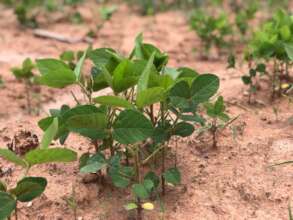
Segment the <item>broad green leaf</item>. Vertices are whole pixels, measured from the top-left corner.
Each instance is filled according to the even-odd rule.
[[[55,137],[58,131],[58,118],[54,118],[52,123],[51,124],[46,130],[44,134],[41,142],[40,147],[41,148],[45,149],[48,148],[52,141]]]
[[[141,199],[147,199],[149,197],[149,193],[143,184],[135,184],[132,186],[132,190],[135,196]]]
[[[40,196],[44,191],[47,185],[47,181],[45,178],[39,177],[26,177],[24,178],[18,182],[16,188],[10,190],[11,193],[16,196],[17,200],[21,201],[22,202],[27,202],[31,201],[36,198]]]
[[[186,98],[184,99],[189,99],[191,96],[190,88],[187,82],[185,81],[180,81],[178,82],[171,88],[170,92],[170,96],[177,97]]]
[[[48,163],[57,162],[69,162],[76,161],[77,159],[77,153],[69,149],[61,148],[50,148],[46,149],[36,149],[29,152],[25,155],[25,159],[29,164],[31,166],[38,164]]]
[[[15,209],[16,207],[16,201],[13,197],[13,196],[5,192],[1,192],[0,190],[0,219],[3,220],[4,220],[10,216]]]
[[[177,185],[180,184],[181,180],[181,175],[178,169],[176,168],[171,168],[169,169],[163,173],[163,175],[166,181],[167,182],[173,185]]]
[[[98,48],[100,49],[93,50],[88,53],[89,57],[93,62],[96,66],[98,68],[102,67],[100,66],[105,66],[109,72],[110,73],[112,73],[117,66],[122,60],[122,56],[121,58],[113,49],[107,48]]]
[[[120,93],[133,86],[137,83],[139,77],[144,67],[143,62],[133,61],[135,62],[125,59],[117,66],[113,73],[113,89],[116,93]]]
[[[191,92],[192,98],[197,104],[205,102],[209,100],[209,98],[216,94],[219,88],[219,79],[216,75],[210,74],[201,74],[203,75],[199,75],[193,82],[191,88]]]
[[[154,183],[149,179],[145,179],[142,183],[138,184],[134,184],[132,187],[132,189],[136,197],[143,199],[145,199],[149,197],[151,192],[152,191],[154,187]]]
[[[7,149],[0,149],[0,157],[4,158],[6,160],[11,162],[15,164],[23,167],[27,167],[27,165],[25,161],[23,160],[13,152]]]
[[[165,92],[164,88],[158,87],[154,87],[152,88],[148,88],[142,91],[137,95],[136,104],[138,108],[142,108],[149,105],[154,104],[158,102],[163,101],[165,98]]]
[[[74,70],[75,75],[77,80],[81,79],[80,78],[81,73],[83,64],[84,64],[85,59],[87,55],[87,51],[85,51],[82,56],[77,63],[76,66]]]
[[[133,144],[137,142],[142,141],[146,139],[152,135],[153,131],[153,129],[151,121],[146,118],[143,114],[135,110],[124,110],[124,111],[120,113],[115,122],[113,128],[114,126],[113,136],[115,140],[122,144]]]
[[[177,77],[180,78],[195,78],[200,75],[195,71],[187,67],[181,67],[180,69],[179,67],[177,71],[181,74]]]
[[[126,100],[120,97],[116,96],[100,96],[96,98],[94,98],[94,102],[99,104],[104,105],[115,107],[128,108],[135,108],[134,105],[133,105]]]
[[[36,78],[37,82],[41,84],[56,88],[62,88],[75,83],[76,81],[76,76],[74,72],[63,62],[59,60],[51,59],[40,59],[42,60],[37,60],[37,66],[41,74],[40,76]]]
[[[66,123],[69,129],[78,129],[82,128],[97,129],[102,129],[106,128],[107,121],[106,120],[106,115],[103,113],[91,113],[89,114],[82,114],[73,116],[68,119]]]
[[[186,122],[181,122],[175,125],[173,133],[178,136],[185,137],[190,136],[194,131],[194,127],[193,125]]]
[[[125,205],[124,204],[124,208],[128,211],[135,209],[139,208],[138,207],[135,203],[129,203]]]
[[[149,79],[153,65],[155,53],[153,53],[149,59],[147,64],[140,77],[138,81],[137,88],[137,92],[138,94],[143,91],[147,89],[148,85]]]

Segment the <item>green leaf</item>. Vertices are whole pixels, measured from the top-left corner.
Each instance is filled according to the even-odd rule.
[[[15,209],[16,207],[16,201],[13,197],[13,196],[5,192],[1,192],[0,190],[0,219],[2,220],[2,219],[4,220],[10,216]]]
[[[135,106],[130,103],[126,100],[120,97],[116,96],[100,96],[96,98],[94,98],[94,102],[99,104],[104,105],[115,107],[128,108],[135,108]]]
[[[291,61],[293,61],[293,45],[291,44],[285,44],[284,47],[285,45],[285,49],[288,56]]]
[[[185,137],[190,136],[194,131],[194,127],[193,125],[186,122],[181,122],[175,125],[173,133],[178,136]]]
[[[127,178],[123,176],[116,172],[117,173],[114,173],[110,174],[111,179],[114,185],[115,186],[119,188],[125,188],[130,184],[130,180]]]
[[[73,62],[74,60],[74,52],[69,50],[67,51],[65,51],[59,56],[62,61]]]
[[[177,185],[180,184],[181,180],[181,175],[178,169],[176,168],[171,168],[169,169],[163,173],[163,175],[166,181],[167,182],[173,185]]]
[[[51,124],[46,130],[44,134],[41,142],[40,147],[41,148],[45,149],[48,148],[52,141],[55,137],[58,131],[58,118],[54,118],[52,123]]]
[[[153,172],[151,171],[149,172],[145,175],[144,180],[151,180],[153,184],[153,185],[156,189],[158,187],[160,183],[160,178]]]
[[[143,184],[134,184],[132,187],[133,192],[136,197],[143,199],[147,199],[149,197],[149,193],[146,188],[145,188]]]
[[[85,164],[80,168],[80,172],[83,173],[94,173],[100,170],[108,165],[103,154],[99,153],[96,154],[88,158]]]
[[[142,199],[147,199],[150,195],[150,194],[154,187],[154,183],[149,179],[146,179],[142,182],[144,183],[137,184],[133,184],[132,188],[132,192],[133,190],[135,196]]]
[[[69,129],[69,130],[74,129],[86,128],[93,129],[102,129],[106,128],[107,123],[106,116],[104,113],[88,113],[90,114],[85,114],[75,115],[69,118],[66,123]]]
[[[219,96],[216,102],[215,101],[214,111],[216,115],[218,115],[224,112],[225,111],[225,107],[224,100],[222,96]]]
[[[113,88],[115,92],[116,93],[120,93],[133,86],[136,85],[137,82],[141,73],[142,72],[145,65],[145,62],[139,61],[132,61],[125,59],[116,67],[113,73]]]
[[[135,110],[124,110],[124,111],[120,113],[115,122],[113,128],[114,126],[113,136],[115,140],[122,144],[133,144],[137,142],[142,141],[146,139],[152,135],[153,131],[152,123],[141,113]]]
[[[164,88],[160,87],[154,87],[152,88],[148,88],[143,91],[142,91],[137,95],[136,104],[138,108],[143,108],[143,107],[151,105],[164,100],[165,98],[165,92]]]
[[[80,170],[81,173],[94,173],[98,171],[107,166],[107,164],[106,163],[94,162],[89,164],[88,164],[82,167]]]
[[[149,79],[153,65],[155,53],[152,53],[151,57],[149,59],[147,64],[138,81],[137,88],[137,92],[138,94],[143,91],[147,89],[148,85]]]
[[[179,97],[183,98],[188,99],[191,97],[190,88],[187,82],[185,81],[180,81],[178,82],[171,88],[170,93],[171,98],[172,96],[175,97]]]
[[[109,86],[113,89],[113,81],[112,77],[110,73],[106,67],[102,65],[100,68],[101,68],[103,76],[104,76],[104,78],[108,85]]]
[[[135,209],[139,208],[138,207],[135,203],[129,203],[125,205],[124,208],[128,211]]]
[[[252,81],[251,82],[251,77],[249,76],[245,76],[247,75],[241,77],[241,78],[244,84],[247,85],[251,83]]]
[[[66,87],[66,86],[74,84],[76,81],[76,76],[74,72],[63,62],[59,60],[51,59],[40,59],[42,60],[37,60],[37,66],[41,74],[41,76],[37,77],[36,80],[38,83],[49,86],[49,87],[60,88]]]
[[[38,164],[48,163],[57,162],[69,162],[76,161],[77,159],[77,153],[69,149],[61,148],[50,148],[46,149],[36,149],[29,152],[25,155],[25,159],[29,164],[31,166]]]
[[[2,191],[6,192],[7,191],[7,187],[5,183],[0,180],[0,191]]]
[[[27,167],[27,166],[26,162],[19,157],[13,152],[7,149],[0,149],[0,157],[2,157],[2,158],[15,164],[23,167]]]
[[[197,104],[202,103],[208,101],[211,96],[215,95],[219,88],[219,79],[216,75],[210,74],[201,74],[203,75],[199,75],[193,82],[191,88],[191,92],[192,98]]]
[[[87,55],[87,51],[85,51],[82,56],[77,63],[76,66],[74,70],[75,75],[77,80],[81,79],[80,78],[81,73],[83,64],[84,64],[85,59]]]
[[[31,201],[36,198],[40,196],[44,191],[47,185],[47,181],[45,178],[39,177],[26,177],[24,178],[18,182],[16,188],[15,188],[9,191],[16,196],[19,201],[23,202],[27,202]]]

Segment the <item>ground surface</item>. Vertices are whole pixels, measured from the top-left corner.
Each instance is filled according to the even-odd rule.
[[[156,210],[145,214],[145,219],[155,220],[164,216],[166,220],[242,220],[247,219],[270,220],[288,220],[288,208],[289,198],[293,196],[293,165],[271,168],[270,165],[281,161],[293,159],[293,123],[289,120],[293,113],[292,105],[285,98],[270,104],[266,91],[257,97],[259,105],[250,106],[246,104],[247,97],[243,95],[246,89],[239,78],[246,69],[226,70],[226,59],[207,61],[200,60],[194,50],[199,44],[195,34],[190,30],[182,12],[165,12],[152,17],[142,17],[131,11],[125,6],[121,6],[110,21],[105,24],[94,43],[94,47],[109,46],[127,54],[132,48],[134,39],[139,32],[143,32],[146,41],[153,43],[170,55],[170,65],[175,67],[180,66],[191,66],[201,73],[210,72],[218,75],[221,79],[221,93],[229,103],[228,111],[231,116],[240,116],[234,123],[237,135],[233,137],[227,128],[219,138],[219,149],[215,151],[209,149],[210,143],[194,138],[185,139],[178,144],[178,165],[182,172],[182,186],[169,189],[165,199],[165,213],[160,215],[158,203]],[[17,131],[25,129],[41,137],[41,132],[36,123],[52,107],[59,108],[62,103],[74,104],[69,89],[79,93],[75,88],[69,88],[68,92],[44,89],[41,90],[41,116],[28,116],[23,107],[25,103],[23,86],[13,78],[9,70],[12,66],[19,65],[24,58],[56,57],[63,51],[69,49],[73,50],[84,49],[88,46],[84,43],[70,44],[34,37],[31,30],[24,30],[19,27],[11,10],[1,9],[0,18],[0,72],[6,85],[0,89],[1,104],[0,109],[0,142],[2,147],[6,146]],[[65,202],[65,198],[70,196],[74,187],[78,201],[78,216],[84,220],[105,219],[109,220],[132,219],[123,208],[124,202],[131,199],[131,192],[115,190],[108,185],[103,188],[95,183],[83,185],[78,174],[77,163],[72,164],[42,165],[31,170],[29,174],[48,178],[49,184],[43,196],[29,204],[20,205],[20,219],[39,220],[73,219],[72,212]],[[58,32],[67,36],[81,37],[91,28],[100,22],[90,6],[84,6],[79,9],[86,18],[86,25],[74,25],[63,23],[44,25],[45,29]],[[91,150],[91,145],[85,139],[72,135],[66,145],[81,153]],[[11,176],[8,171],[2,178],[12,186],[19,172],[18,168],[0,159],[0,168],[5,171],[11,170]],[[274,115],[273,106],[278,109],[278,117]],[[170,151],[175,147],[171,144]]]

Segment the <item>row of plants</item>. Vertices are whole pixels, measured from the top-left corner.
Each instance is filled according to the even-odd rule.
[[[46,162],[66,162],[76,160],[76,153],[66,148],[50,148],[49,145],[53,139],[58,139],[61,145],[65,143],[71,133],[76,133],[90,140],[96,151],[83,153],[79,159],[79,168],[81,173],[96,173],[100,179],[107,179],[117,188],[131,188],[133,199],[125,204],[126,210],[136,210],[138,219],[142,219],[143,210],[152,210],[154,207],[153,198],[159,199],[166,194],[166,187],[173,187],[181,183],[181,175],[177,160],[177,149],[170,149],[170,142],[182,138],[189,137],[195,132],[211,131],[213,146],[217,148],[217,137],[219,130],[229,122],[229,117],[225,112],[225,106],[223,97],[213,98],[219,89],[219,78],[215,75],[207,73],[202,75],[187,67],[175,68],[168,67],[168,56],[153,45],[145,43],[141,34],[136,38],[134,50],[127,56],[123,56],[111,48],[88,49],[80,55],[77,61],[65,58],[71,57],[72,53],[63,54],[62,59],[41,59],[36,61],[36,67],[40,72],[33,77],[34,83],[54,88],[62,89],[71,86],[78,86],[87,99],[82,101],[77,100],[73,94],[73,98],[76,102],[76,106],[71,107],[64,105],[59,109],[52,109],[49,116],[39,121],[39,127],[45,132],[41,146],[23,155],[17,155],[11,151],[3,148],[0,152],[0,156],[25,168],[27,174],[27,168],[32,166],[31,160],[38,160],[33,165]],[[15,189],[8,190],[2,186],[0,197],[0,207],[5,204],[10,204],[9,209],[0,209],[0,218],[8,218],[16,207],[17,201],[29,201],[40,195],[44,190],[46,183],[45,179],[32,180],[25,177],[20,179],[20,186],[24,181],[28,191],[32,190],[33,195],[26,199],[19,199]],[[111,95],[95,95],[95,93],[109,87],[112,91]],[[83,64],[92,65],[90,73],[84,73]],[[173,160],[167,159],[170,151],[174,152]],[[38,194],[33,190],[38,189]],[[31,184],[26,184],[28,180]]]
[[[38,18],[39,14],[43,13],[48,14],[52,13],[56,11],[65,11],[65,7],[75,8],[79,4],[83,2],[83,0],[46,0],[42,1],[38,0],[1,0],[0,3],[1,3],[9,7],[12,7],[19,23],[20,24],[25,27],[33,28],[37,28],[39,25]],[[83,19],[82,19],[81,15],[78,11],[74,10],[69,10],[67,13],[68,20],[74,23],[81,23]]]
[[[242,79],[244,83],[249,86],[249,102],[251,102],[252,97],[261,87],[260,79],[265,79],[268,83],[272,100],[283,95],[289,94],[292,89],[292,84],[293,80],[290,72],[292,68],[293,54],[293,20],[292,16],[283,10],[278,10],[271,19],[266,22],[254,33],[252,38],[249,42],[248,48],[245,52],[245,59],[248,63],[249,69],[249,73],[244,75]]]

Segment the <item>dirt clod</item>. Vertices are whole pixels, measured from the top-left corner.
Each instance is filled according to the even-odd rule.
[[[34,134],[30,131],[25,130],[21,130],[15,134],[10,143],[7,144],[7,146],[10,150],[14,152],[18,155],[23,155],[27,153],[27,152],[36,148],[39,146],[39,141],[37,135]]]

